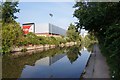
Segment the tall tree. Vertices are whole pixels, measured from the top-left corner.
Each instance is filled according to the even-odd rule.
[[[90,31],[88,32],[93,32],[96,36],[97,37],[99,42],[101,46],[101,48],[106,56],[110,66],[111,74],[115,79],[116,80],[118,80],[120,77],[120,69],[116,68],[119,67],[120,67],[118,64],[119,64],[120,60],[118,56],[120,56],[120,41],[119,43],[120,39],[120,32],[119,34],[120,30],[120,2],[106,2],[102,3],[98,2],[94,3],[96,2],[77,2],[74,7],[76,8],[77,6],[77,8],[74,13],[74,16],[78,18],[79,22],[78,21],[78,26],[80,27],[84,26],[85,28],[86,29]]]
[[[77,32],[76,27],[75,25],[71,24],[70,25],[67,31],[67,37],[71,40],[69,41],[74,41],[79,40],[80,36],[79,37],[79,32]]]
[[[3,23],[10,23],[15,21],[15,19],[19,18],[13,14],[15,14],[15,13],[19,12],[20,9],[16,8],[18,7],[18,2],[12,2],[14,1],[8,2],[7,1],[3,3],[2,6],[2,17]]]
[[[2,6],[0,1],[0,23],[2,19]]]
[[[2,21],[3,25],[2,26],[2,35],[1,33],[2,37],[2,52],[5,53],[10,52],[13,48],[13,47],[17,46],[17,44],[23,35],[23,33],[19,23],[18,23],[14,20],[18,18],[15,16],[15,13],[19,12],[19,9],[17,9],[18,2],[14,2],[12,1],[10,2],[4,2],[2,5]]]

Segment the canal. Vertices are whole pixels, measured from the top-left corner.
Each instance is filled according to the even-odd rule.
[[[35,52],[31,52],[28,54],[21,56],[13,55],[4,55],[2,60],[3,66],[2,64],[3,68],[2,74],[3,78],[36,78],[80,78],[81,75],[84,70],[91,53],[91,50],[84,47],[77,45],[79,46],[76,46],[60,48],[51,49],[46,51],[40,52],[39,51]]]

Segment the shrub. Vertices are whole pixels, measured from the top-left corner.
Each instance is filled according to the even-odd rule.
[[[3,53],[5,53],[10,52],[13,46],[17,45],[17,43],[20,38],[23,34],[22,29],[21,29],[19,24],[14,22],[15,23],[11,23],[2,25],[2,47]]]

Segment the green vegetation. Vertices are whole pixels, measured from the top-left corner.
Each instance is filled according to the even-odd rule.
[[[0,1],[0,22],[1,24],[2,16],[2,6]]]
[[[98,2],[94,3],[92,2],[77,2],[74,7],[77,8],[74,13],[74,16],[78,18],[79,22],[77,24],[78,27],[81,28],[84,26],[86,30],[87,30],[92,33],[96,36],[99,42],[101,50],[103,54],[104,55],[106,56],[108,64],[109,64],[111,73],[111,77],[116,80],[119,80],[120,76],[120,68],[119,64],[120,60],[119,57],[120,59],[120,53],[119,55],[120,51],[120,2],[107,2],[105,3],[101,2],[103,3]]]
[[[1,37],[2,31],[2,6],[0,1],[0,54],[2,51],[2,46],[1,48],[2,44],[2,35]]]
[[[66,41],[66,39],[59,37],[51,37],[37,36],[36,34],[29,32],[31,33],[29,33],[25,36],[24,36],[22,40],[21,39],[19,43],[18,41],[18,46],[22,46],[33,45],[39,45],[42,44],[40,45],[51,44],[55,45],[53,44],[58,45],[62,43],[65,43]]]
[[[37,36],[33,33],[30,33],[24,36],[22,33],[21,29],[19,28],[21,27],[18,27],[14,28],[14,25],[10,24],[12,25],[9,24],[9,26],[5,26],[1,29],[3,29],[2,34],[3,38],[2,39],[3,43],[2,41],[2,49],[3,53],[7,53],[11,51],[14,47],[18,46],[18,47],[22,46],[26,46],[30,45],[34,46],[35,45],[46,45],[44,44],[58,45],[62,43],[66,43],[66,39],[65,38],[57,37],[49,37]],[[24,51],[23,49],[22,51]],[[16,29],[17,28],[19,29]]]
[[[17,45],[18,41],[21,37],[23,35],[22,30],[20,27],[21,26],[17,23],[8,23],[10,24],[6,24],[2,25],[2,51],[5,53],[10,52],[12,48],[16,45]]]
[[[11,1],[11,2],[4,2],[2,5],[2,18],[3,24],[5,23],[9,23],[16,22],[15,19],[19,18],[13,14],[15,14],[15,13],[19,12],[20,9],[17,9],[18,5],[18,2],[13,1],[13,3],[12,0]]]
[[[68,29],[66,35],[67,33],[67,41],[81,41],[81,36],[80,36],[76,26],[72,24],[71,23]]]
[[[81,46],[80,45],[76,45],[74,46],[73,46],[69,48],[68,47],[67,53],[66,53],[68,58],[71,63],[71,64],[75,61],[77,60],[78,56],[81,56],[80,49],[81,51]]]
[[[10,52],[12,48],[16,45],[18,41],[23,34],[22,29],[21,29],[19,24],[17,22],[16,23],[14,19],[18,18],[17,17],[13,15],[18,12],[19,12],[19,9],[17,9],[18,2],[4,2],[2,5],[2,23],[1,21],[2,25],[2,28],[0,30],[2,34],[2,50],[0,50],[4,53]]]
[[[86,48],[93,44],[98,43],[97,39],[94,34],[90,33],[87,34],[89,35],[86,35],[83,39],[82,37],[82,42],[83,44]]]

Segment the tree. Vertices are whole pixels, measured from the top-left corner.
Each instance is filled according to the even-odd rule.
[[[5,1],[2,5],[2,19],[3,23],[8,23],[15,22],[15,19],[19,18],[13,14],[15,14],[15,13],[19,12],[20,9],[17,9],[18,5],[17,7],[18,3],[19,2],[11,2],[13,1],[9,2],[6,1],[6,3]]]
[[[23,35],[23,32],[20,26],[21,25],[14,20],[18,18],[14,15],[14,14],[18,12],[19,12],[20,9],[17,9],[18,2],[12,2],[14,1],[8,2],[7,1],[3,3],[2,6],[2,24],[3,22],[2,27],[2,52],[5,53],[10,52],[13,47],[17,45]]]
[[[120,20],[119,13],[120,15],[119,11],[120,13],[119,9],[120,11],[119,5],[120,3],[101,3],[97,2],[99,3],[90,2],[86,3],[85,2],[81,3],[80,2],[76,3],[74,7],[78,7],[79,8],[75,10],[74,15],[74,16],[78,18],[79,21],[78,24],[80,27],[85,26],[85,29],[91,31],[93,31],[95,33],[99,33],[103,35],[105,34],[102,32],[106,32],[105,31],[108,27],[110,25],[114,22],[118,22],[119,18]]]
[[[0,1],[0,22],[1,24],[2,16],[2,6]]]
[[[90,32],[94,33],[94,34],[98,39],[101,49],[106,57],[110,66],[111,73],[112,77],[113,75],[115,79],[116,80],[120,78],[120,70],[116,68],[120,66],[118,65],[120,61],[118,56],[120,56],[120,45],[119,40],[120,42],[120,38],[119,35],[120,37],[119,31],[120,33],[120,2],[106,2],[102,3],[98,2],[94,3],[96,2],[78,2],[74,5],[75,9],[77,6],[77,8],[74,13],[74,15],[77,19],[78,17],[79,23],[78,21],[77,26],[81,28],[82,27],[84,26],[86,30],[87,29]]]
[[[67,31],[67,37],[71,40],[69,41],[74,41],[79,40],[80,37],[78,32],[76,30],[76,26],[75,26],[72,24],[71,23]]]

